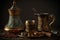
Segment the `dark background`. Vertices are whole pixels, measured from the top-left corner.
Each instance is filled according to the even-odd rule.
[[[35,8],[38,12],[43,13],[45,13],[54,14],[56,18],[55,22],[54,22],[52,27],[54,30],[58,30],[59,32],[60,28],[60,18],[59,5],[59,1],[57,0],[17,0],[16,3],[17,1],[17,5],[21,10],[20,17],[23,23],[24,23],[26,19],[31,19],[29,20],[34,19],[38,18],[34,16],[34,11],[31,9]],[[8,9],[12,6],[12,2],[14,1],[11,0],[0,0],[0,29],[3,29],[6,24],[7,24],[9,17]]]

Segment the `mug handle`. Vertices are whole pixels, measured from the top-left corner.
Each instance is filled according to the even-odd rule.
[[[50,15],[49,18],[51,22],[49,24],[50,27],[54,22],[55,20],[55,16],[54,15]]]

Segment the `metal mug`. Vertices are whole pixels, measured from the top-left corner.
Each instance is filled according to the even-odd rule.
[[[38,15],[38,31],[51,31],[51,27],[50,27],[55,20],[55,16],[51,14],[45,13],[41,13],[43,14],[35,14]]]

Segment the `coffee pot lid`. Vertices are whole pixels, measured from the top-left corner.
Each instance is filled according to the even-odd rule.
[[[19,10],[19,9],[16,4],[16,2],[17,1],[13,0],[13,4],[11,8],[8,10]]]

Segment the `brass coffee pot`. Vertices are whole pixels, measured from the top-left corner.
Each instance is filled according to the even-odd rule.
[[[38,14],[34,14],[38,16],[38,28],[37,26],[38,31],[46,31],[51,32],[51,26],[55,19],[55,16],[51,14],[45,13],[40,13],[42,14],[36,13]]]
[[[6,31],[17,32],[21,30],[24,30],[23,24],[20,18],[20,10],[16,5],[16,1],[14,0],[13,3],[12,7],[9,9],[8,8],[9,16],[9,20],[7,24],[4,29]]]

